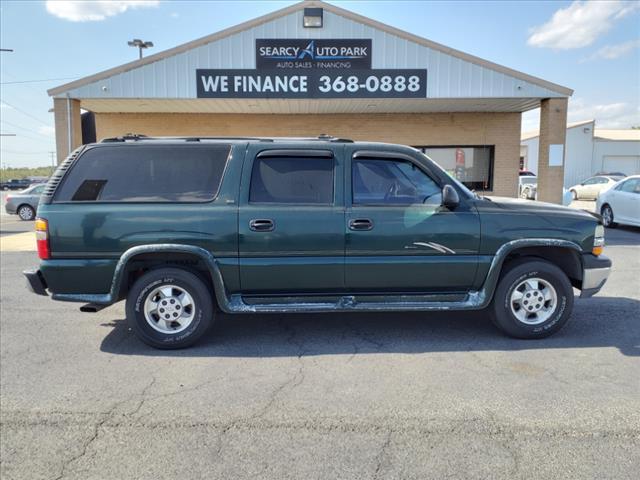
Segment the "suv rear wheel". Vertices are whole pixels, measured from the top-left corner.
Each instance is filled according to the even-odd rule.
[[[147,272],[137,280],[128,293],[126,307],[127,320],[136,335],[144,342],[156,348],[175,349],[187,347],[197,342],[208,329],[213,320],[213,306],[211,292],[205,283],[196,275],[188,271],[175,268],[164,268]]]
[[[571,314],[574,298],[571,284],[565,273],[553,264],[541,259],[524,258],[508,263],[498,284],[490,309],[491,317],[496,326],[508,335],[516,338],[529,339],[546,337],[560,330],[567,322]]]

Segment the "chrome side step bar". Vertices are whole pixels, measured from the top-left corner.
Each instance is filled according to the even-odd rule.
[[[351,295],[335,297],[330,297],[331,301],[322,301],[317,297],[305,299],[305,297],[255,298],[246,298],[240,295],[232,295],[227,307],[230,312],[239,313],[283,313],[310,312],[389,311],[437,311],[477,309],[479,302],[479,292],[471,292],[467,294],[428,295],[394,295],[390,294],[375,296],[370,295],[362,296]]]

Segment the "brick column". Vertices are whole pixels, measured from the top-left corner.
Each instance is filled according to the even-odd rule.
[[[57,160],[58,163],[62,162],[69,153],[82,144],[82,136],[80,110],[80,101],[76,99],[58,98],[54,98],[54,112]],[[71,134],[68,133],[71,129]]]
[[[538,162],[538,200],[548,202],[562,204],[562,199],[564,176],[565,140],[566,136],[567,114],[568,98],[556,98],[542,100],[540,114],[540,128]],[[561,145],[563,150],[562,159],[562,165],[549,165],[550,145]]]

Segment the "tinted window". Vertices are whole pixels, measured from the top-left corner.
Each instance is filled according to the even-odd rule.
[[[30,193],[36,195],[42,194],[43,190],[44,192],[45,185],[40,185],[33,188]]]
[[[368,159],[354,159],[352,163],[352,178],[353,204],[386,204],[407,205],[419,203],[441,204],[441,189],[432,179],[416,166],[410,162],[390,160]]]
[[[64,180],[55,197],[55,201],[67,201],[190,202],[207,201],[214,198],[220,185],[230,148],[228,145],[116,145],[93,148],[84,153],[78,160]]]
[[[333,158],[307,157],[257,157],[254,162],[251,179],[250,194],[249,202],[260,203],[320,204],[331,204],[333,200],[333,178],[334,162]]]

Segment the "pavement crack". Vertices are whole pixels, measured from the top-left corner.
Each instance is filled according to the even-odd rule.
[[[140,396],[141,400],[134,410],[125,415],[132,415],[138,412],[146,399],[146,392],[156,383],[156,377],[152,376],[151,382],[143,388],[143,390],[138,394],[134,394],[123,400],[114,403],[108,411],[102,414],[103,418],[94,424],[92,434],[81,446],[79,453],[63,463],[59,473],[54,480],[60,480],[64,478],[70,465],[75,463],[87,455],[90,447],[98,438],[104,424],[113,417],[119,407],[129,402],[136,396]]]
[[[384,343],[377,340],[373,338],[361,329],[355,326],[350,320],[346,320],[345,323],[354,336],[362,342],[373,345],[376,353],[380,352],[384,347]],[[347,360],[349,363],[354,357],[360,353],[360,348],[357,341],[353,342],[354,351],[351,356]]]
[[[376,463],[376,467],[374,471],[373,478],[374,479],[380,478],[380,473],[384,464],[387,451],[391,443],[391,437],[393,432],[392,430],[388,430],[387,434],[383,443],[378,453],[375,458]]]

